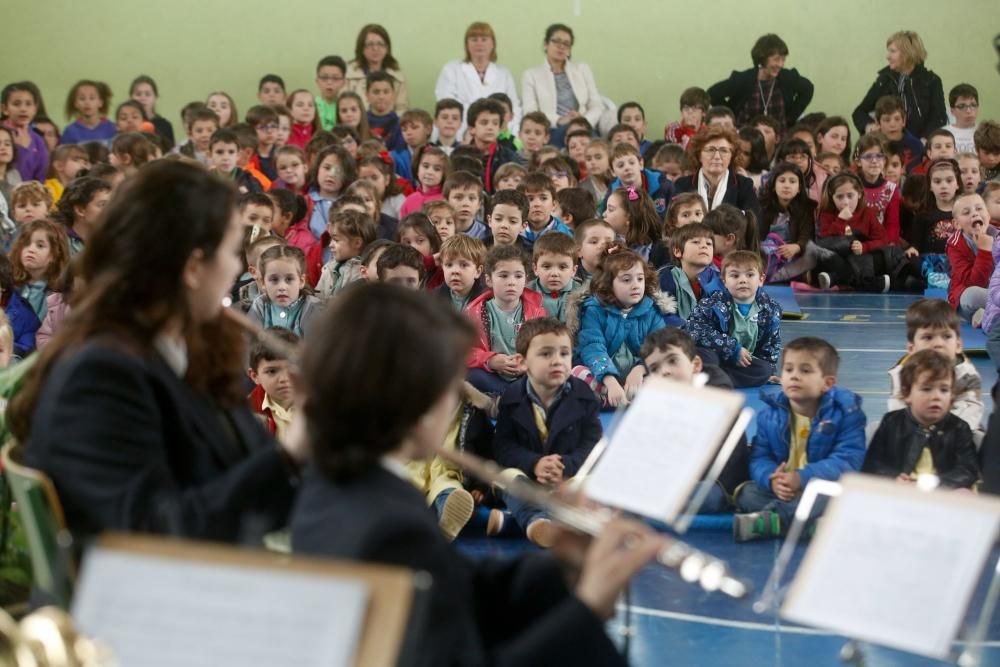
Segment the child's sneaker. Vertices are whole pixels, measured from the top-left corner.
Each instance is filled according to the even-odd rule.
[[[776,512],[764,511],[741,514],[735,514],[733,524],[733,537],[736,542],[744,542],[761,539],[777,537],[781,536],[781,522],[780,517]]]
[[[820,289],[825,290],[829,289],[831,285],[831,278],[829,274],[825,272],[820,272],[817,279],[818,283]]]
[[[884,284],[882,289],[882,293],[887,293],[890,291],[891,281],[891,277],[887,274],[882,274],[882,280]]]
[[[446,497],[439,519],[439,528],[449,541],[454,540],[471,518],[474,510],[474,501],[471,494],[464,489],[455,489]]]
[[[548,519],[541,518],[533,521],[529,524],[525,532],[529,540],[536,545],[543,548],[549,548],[554,544],[557,532],[557,530],[553,523]]]

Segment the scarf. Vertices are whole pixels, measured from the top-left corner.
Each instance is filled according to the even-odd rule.
[[[708,182],[704,175],[703,170],[699,169],[698,174],[697,190],[709,210],[713,210],[722,203],[727,190],[729,174],[728,170],[724,173],[722,177],[711,201],[709,201],[708,194]]]

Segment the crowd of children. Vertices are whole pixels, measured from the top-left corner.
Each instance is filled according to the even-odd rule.
[[[465,105],[453,98],[438,99],[433,112],[407,107],[406,83],[387,70],[372,71],[345,87],[349,68],[340,56],[325,56],[316,64],[316,91],[286,91],[283,79],[270,73],[260,80],[257,103],[241,117],[230,94],[218,90],[183,107],[184,140],[176,144],[172,125],[156,112],[157,85],[149,76],[138,76],[112,116],[112,91],[103,81],[80,80],[68,92],[64,111],[73,121],[58,132],[33,82],[9,83],[0,93],[0,290],[5,318],[0,325],[0,363],[25,358],[46,342],[71,306],[74,268],[110,197],[144,164],[161,159],[193,161],[233,183],[244,228],[244,274],[232,290],[232,306],[289,343],[309,338],[310,323],[331,300],[361,280],[434,291],[473,320],[479,335],[468,362],[465,406],[496,420],[491,453],[512,471],[552,487],[572,478],[600,435],[599,410],[629,403],[650,374],[687,382],[704,371],[713,385],[728,387],[782,386],[763,411],[752,447],[742,445],[709,498],[713,511],[737,508],[736,534],[742,539],[782,532],[808,479],[835,479],[845,471],[862,469],[906,481],[933,470],[947,486],[973,487],[983,414],[979,377],[960,351],[959,317],[987,331],[991,357],[1000,364],[1000,123],[978,120],[979,91],[963,82],[948,93],[953,122],[917,138],[907,128],[907,103],[892,94],[876,99],[868,133],[853,142],[846,118],[815,112],[799,117],[735,114],[697,86],[680,94],[680,120],[665,127],[663,141],[646,136],[645,110],[637,101],[623,104],[605,137],[579,113],[557,129],[543,112],[526,112],[515,127],[509,96],[500,93]],[[908,356],[892,371],[891,409],[867,452],[859,397],[836,384],[837,352],[822,339],[796,339],[781,347],[781,308],[762,287],[793,280],[815,289],[908,290],[946,286],[948,301],[921,301],[907,312]],[[276,351],[256,346],[248,359],[251,404],[273,433],[287,430],[295,404],[287,364]],[[440,462],[413,472],[450,537],[456,536],[486,493],[464,489],[458,472]],[[514,520],[540,545],[550,541],[545,512],[506,498]],[[468,436],[465,412],[459,414],[448,447]],[[490,534],[504,531],[505,513],[491,514]],[[775,37],[765,58],[788,53]]]

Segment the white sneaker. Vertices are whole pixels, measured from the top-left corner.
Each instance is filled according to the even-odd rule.
[[[884,285],[881,293],[888,293],[890,289],[891,281],[889,274],[883,274],[882,279],[883,277]]]
[[[984,309],[980,308],[973,315],[971,321],[973,328],[981,328],[985,313]]]
[[[818,275],[818,284],[820,289],[826,290],[830,288],[831,284],[831,279],[828,273],[824,272],[820,272]]]

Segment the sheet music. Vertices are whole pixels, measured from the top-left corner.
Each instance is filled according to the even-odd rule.
[[[683,508],[695,485],[701,478],[732,424],[744,400],[741,394],[711,389],[701,389],[662,380],[648,380],[613,433],[607,449],[585,482],[585,493],[597,502],[631,511],[670,523]]]
[[[969,496],[964,499],[947,490],[928,494],[912,488],[903,488],[893,482],[855,477],[845,479],[844,493],[835,500],[804,560],[781,612],[789,620],[825,628],[850,637],[941,659],[947,657],[964,619],[976,585],[981,575],[998,528],[998,504]]]
[[[108,644],[122,665],[130,667],[241,667],[285,665],[336,667],[353,665],[368,601],[367,584],[356,580],[234,565],[229,566],[94,548],[88,555],[73,606],[73,615],[82,631]]]

